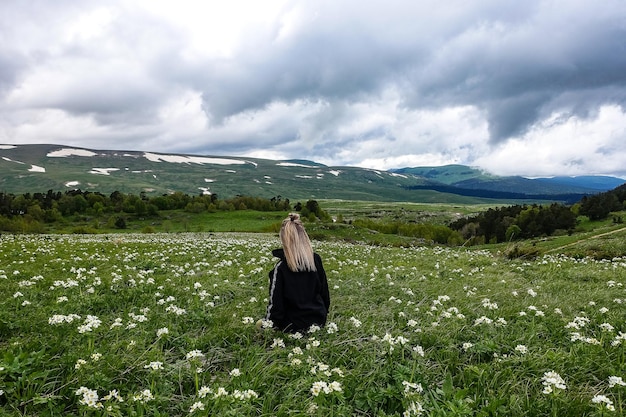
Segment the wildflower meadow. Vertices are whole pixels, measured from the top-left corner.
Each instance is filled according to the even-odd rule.
[[[264,317],[268,297],[267,274],[274,264],[270,250],[280,245],[275,234],[172,234],[76,235],[0,235],[0,416],[538,416],[617,416],[626,413],[626,257],[609,260],[575,259],[556,254],[525,260],[511,260],[488,251],[437,247],[396,248],[332,242],[313,242],[323,259],[331,291],[331,309],[327,326],[291,336],[273,330]]]

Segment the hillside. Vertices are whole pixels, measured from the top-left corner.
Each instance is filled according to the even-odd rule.
[[[396,173],[419,176],[429,180],[457,188],[473,190],[482,190],[500,192],[512,192],[530,195],[575,194],[591,194],[612,189],[624,183],[624,179],[607,176],[583,176],[569,177],[561,176],[550,178],[538,178],[532,179],[519,176],[497,176],[476,168],[460,165],[448,165],[439,167],[420,167],[391,170]]]
[[[593,189],[572,185],[552,184],[535,180],[521,179],[511,182],[511,177],[497,177],[466,166],[449,166],[434,168],[407,168],[402,170],[384,171],[354,167],[331,167],[311,161],[301,160],[280,161],[242,157],[187,155],[137,151],[95,150],[55,145],[0,145],[0,192],[11,193],[44,192],[50,189],[57,191],[76,189],[106,193],[117,191],[151,196],[175,192],[183,192],[191,195],[216,194],[221,198],[229,198],[239,195],[247,195],[269,198],[280,195],[290,199],[335,199],[373,201],[398,201],[467,204],[489,203],[528,199],[537,200],[568,201],[573,193],[578,197],[599,192],[599,188]]]

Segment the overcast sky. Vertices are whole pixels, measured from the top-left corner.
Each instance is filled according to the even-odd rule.
[[[626,177],[626,0],[512,0],[451,1],[445,0],[368,1],[336,0],[279,1],[103,0],[1,0],[0,5],[0,144],[52,143],[90,148],[284,159],[307,159],[333,166],[358,166],[380,169],[457,163],[480,167],[497,174],[535,176],[601,174]]]

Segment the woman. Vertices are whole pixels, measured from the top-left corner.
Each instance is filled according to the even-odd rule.
[[[269,302],[266,319],[272,321],[275,328],[280,330],[294,333],[308,330],[313,325],[325,326],[330,303],[330,299],[327,280],[320,255],[313,252],[310,241],[298,214],[292,212],[283,222],[279,233],[283,248],[273,250],[271,254],[280,259],[269,274]]]

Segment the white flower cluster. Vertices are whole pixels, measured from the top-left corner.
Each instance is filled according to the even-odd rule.
[[[137,402],[144,403],[144,404],[152,400],[154,400],[154,396],[153,395],[149,389],[145,389],[138,393],[134,395],[133,394],[132,400]]]
[[[82,386],[74,393],[78,396],[82,396],[83,397],[79,400],[79,404],[92,408],[96,409],[103,408],[103,404],[100,401],[99,396],[96,390],[93,390],[83,386]]]
[[[626,382],[623,381],[622,377],[614,376],[609,376],[609,387],[612,388],[618,385],[621,386],[626,386]]]
[[[88,315],[83,323],[83,324],[78,327],[78,332],[82,334],[85,333],[90,332],[97,328],[101,325],[101,321],[97,316],[89,315]]]
[[[355,328],[359,328],[362,324],[362,322],[355,317],[353,316],[349,319]]]
[[[615,411],[615,408],[612,401],[607,396],[603,395],[597,395],[593,397],[591,401],[595,404],[599,404],[605,407],[606,407],[607,410],[611,411]]]
[[[474,345],[473,343],[469,342],[464,342],[462,346],[463,351],[467,351],[473,347]]]
[[[424,411],[423,407],[419,400],[421,399],[420,395],[423,393],[423,389],[422,385],[418,383],[414,383],[407,381],[403,381],[402,384],[404,387],[403,393],[404,397],[410,401],[407,407],[402,416],[405,417],[414,417],[421,416]]]
[[[263,319],[261,321],[261,328],[264,329],[272,329],[274,326],[273,320]]]
[[[421,345],[417,345],[412,348],[412,349],[418,356],[423,357],[425,356],[425,352],[422,346]]]
[[[559,391],[556,390],[566,390],[567,388],[566,384],[563,378],[557,373],[553,371],[550,371],[543,374],[542,383],[544,386],[543,394],[549,394],[554,393]]]
[[[485,316],[482,316],[474,320],[474,326],[478,326],[484,324],[490,324],[494,321],[493,320]]]
[[[307,332],[311,334],[315,333],[321,330],[321,327],[318,325],[314,324],[310,326]]]
[[[611,343],[612,346],[617,346],[621,344],[622,342],[626,341],[626,333],[622,332],[619,332],[619,333],[614,339]]]
[[[122,397],[118,391],[118,390],[113,389],[115,390],[111,390],[106,396],[102,397],[102,400],[105,401],[115,400],[119,402],[124,402],[123,398]]]
[[[279,338],[274,338],[271,347],[272,349],[281,348],[285,348],[285,344],[283,339]]]
[[[483,307],[489,310],[497,310],[498,308],[498,304],[493,302],[488,298],[484,298],[481,303]]]
[[[79,282],[75,280],[69,279],[67,281],[63,281],[59,280],[54,281],[53,284],[50,288],[50,290],[54,290],[57,288],[61,287],[65,289],[67,289],[73,287],[77,287],[79,286]]]
[[[579,341],[592,345],[600,345],[601,343],[600,341],[595,338],[590,337],[586,337],[577,332],[572,332],[570,336],[571,336],[571,341],[574,342]]]
[[[205,355],[199,350],[191,350],[193,351],[189,351],[186,355],[186,359],[189,360],[199,358],[201,358]]]
[[[418,401],[413,401],[411,402],[410,402],[407,408],[402,415],[404,417],[417,417],[422,415],[424,411],[423,407],[422,407],[421,403],[417,402]]]
[[[333,334],[337,332],[338,331],[338,327],[336,323],[332,322],[331,322],[326,326],[326,330],[328,334]]]
[[[163,369],[163,362],[157,361],[153,361],[148,364],[144,365],[144,368],[147,369],[156,370],[154,371]]]
[[[246,401],[258,398],[258,394],[253,390],[250,389],[246,390],[237,390],[237,389],[233,391],[232,396],[235,399],[241,401]]]
[[[48,319],[48,323],[51,325],[58,325],[64,323],[71,323],[75,320],[80,320],[81,316],[75,314],[72,314],[68,315],[54,315]]]
[[[203,402],[199,401],[194,403],[193,403],[189,410],[190,415],[191,414],[198,410],[203,411],[205,410],[205,406]]]
[[[527,353],[528,353],[528,348],[524,345],[519,344],[515,347],[515,351],[523,355]]]
[[[408,396],[412,394],[420,394],[423,392],[423,388],[421,384],[417,383],[412,383],[407,381],[403,381],[402,384],[404,387],[404,391],[403,391],[405,396]]]
[[[100,409],[104,407],[103,402],[114,400],[118,402],[124,402],[123,398],[117,390],[112,390],[105,396],[100,399],[98,394],[96,390],[93,390],[83,386],[82,386],[77,390],[75,391],[75,395],[83,397],[79,400],[79,404],[95,409]]]
[[[236,400],[243,401],[247,401],[259,398],[258,392],[250,389],[245,390],[241,390],[235,389],[231,394],[223,387],[218,387],[216,391],[206,386],[202,386],[198,391],[198,397],[203,399],[207,397],[212,394],[214,399],[222,397],[227,397],[229,396]],[[190,413],[196,410],[204,410],[204,403],[198,402],[192,405],[192,411],[190,408]]]
[[[334,374],[340,377],[342,377],[345,375],[341,369],[337,368],[330,369],[330,366],[321,362],[316,363],[311,360],[312,367],[309,372],[314,375],[322,374],[328,377],[330,377]]]
[[[343,392],[342,387],[340,382],[334,381],[329,383],[325,381],[317,381],[312,384],[310,391],[313,396],[317,397],[322,393],[326,394],[330,394],[334,392]]]
[[[321,344],[321,342],[313,337],[311,337],[310,339],[309,337],[307,344],[306,342],[305,348],[308,350],[319,347]]]
[[[590,320],[589,318],[585,317],[576,317],[564,327],[567,329],[574,329],[579,330],[589,324]]]
[[[609,323],[605,323],[607,322],[600,324],[599,326],[602,331],[609,332],[613,332],[614,330],[614,326],[613,326]]]
[[[179,316],[184,315],[186,314],[186,310],[177,306],[173,304],[171,304],[166,308],[166,312],[175,314],[175,315]]]
[[[390,333],[386,333],[384,337],[383,336],[382,341],[388,343],[389,347],[389,353],[392,353],[394,350],[396,345],[398,345],[403,346],[409,342],[409,339],[408,339],[401,335],[394,338]]]

